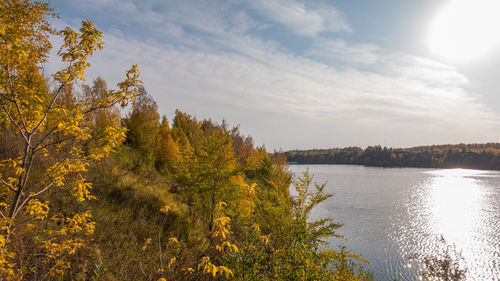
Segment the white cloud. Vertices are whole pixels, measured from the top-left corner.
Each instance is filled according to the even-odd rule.
[[[349,26],[339,11],[335,7],[314,1],[306,2],[300,2],[293,0],[253,0],[248,2],[257,10],[266,15],[269,19],[285,26],[292,32],[306,36],[315,36],[319,33],[325,31],[351,31]]]
[[[105,33],[105,47],[103,53],[93,58],[90,77],[101,75],[110,82],[119,82],[130,64],[139,63],[147,90],[155,97],[162,113],[172,114],[175,108],[206,118],[225,118],[234,124],[239,124],[260,143],[265,142],[269,148],[328,147],[339,145],[362,145],[379,143],[387,145],[409,145],[450,142],[478,142],[500,137],[496,129],[500,124],[497,114],[479,102],[477,97],[465,90],[469,82],[466,77],[447,65],[421,57],[391,52],[372,44],[352,44],[336,39],[317,39],[309,55],[328,57],[333,60],[346,62],[341,69],[323,61],[295,55],[277,42],[266,41],[247,31],[258,29],[258,22],[246,13],[238,13],[236,18],[229,17],[227,7],[214,9],[200,5],[192,9],[175,7],[169,12],[157,12],[158,26],[167,26],[165,34],[151,34],[148,40],[138,40],[124,33]],[[192,29],[204,24],[204,34],[194,34],[185,28],[190,18],[200,14],[204,10],[203,20],[189,24]],[[370,65],[369,70],[357,69],[356,64]],[[164,13],[179,13],[174,21]],[[142,13],[155,17],[153,11],[145,9]],[[169,40],[161,39],[166,33]]]
[[[307,56],[316,57],[332,61],[336,61],[351,62],[361,64],[374,64],[380,61],[382,49],[373,44],[347,44],[343,39],[323,39],[321,38],[314,41],[312,48],[306,53]]]
[[[240,111],[234,122],[251,123],[255,115],[283,114],[291,117],[290,121],[301,119],[309,120],[311,126],[324,126],[329,123],[344,126],[348,124],[361,130],[375,129],[383,131],[390,130],[386,135],[400,137],[402,128],[411,124],[411,130],[403,137],[407,142],[432,128],[440,128],[431,137],[451,136],[466,132],[484,137],[491,134],[493,126],[498,126],[498,116],[462,88],[468,82],[464,76],[447,67],[414,57],[402,56],[386,63],[387,74],[379,74],[354,70],[340,71],[326,65],[261,47],[261,56],[265,63],[243,55],[227,52],[215,53],[164,46],[152,46],[141,42],[108,36],[104,55],[95,60],[96,73],[116,73],[116,69],[125,69],[127,64],[140,63],[147,89],[157,100],[162,112],[172,112],[176,107],[205,116],[225,117],[232,121],[232,111]],[[275,146],[279,143],[277,134],[270,143]],[[257,138],[263,138],[259,133],[255,132]],[[120,77],[112,77],[116,82]]]

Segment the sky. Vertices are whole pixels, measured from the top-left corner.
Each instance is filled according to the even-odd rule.
[[[104,33],[104,49],[90,59],[92,66],[87,73],[87,84],[100,75],[111,87],[123,79],[126,71],[132,64],[139,64],[145,89],[156,100],[160,113],[172,120],[177,109],[202,119],[208,118],[219,123],[224,118],[230,125],[239,126],[241,132],[252,137],[256,145],[265,145],[268,150],[282,150],[378,145],[396,147],[452,143],[499,142],[500,133],[500,97],[497,92],[498,72],[500,65],[500,24],[493,13],[500,8],[493,0],[382,0],[377,1],[317,0],[250,0],[246,1],[200,0],[51,0],[50,4],[60,16],[52,21],[57,28],[68,26],[78,28],[82,20],[91,20]],[[57,69],[57,63],[47,66],[50,71]]]

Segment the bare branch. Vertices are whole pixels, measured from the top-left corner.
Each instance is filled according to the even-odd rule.
[[[8,100],[8,101],[13,103],[14,101],[6,96],[5,93],[0,93],[0,97],[4,99]]]
[[[12,79],[9,66],[7,62],[7,78],[9,82],[9,87],[12,98],[16,107],[16,109],[22,124],[24,128],[24,131],[29,135],[28,129],[27,128],[26,123],[23,116],[21,112],[20,106],[17,100],[15,95],[14,90]]]
[[[66,162],[64,159],[63,161],[61,161],[48,173],[39,179],[39,180],[28,187],[26,188],[26,192],[28,192],[37,185],[41,183],[44,180],[55,172],[60,166]]]
[[[76,136],[73,135],[73,136],[68,137],[52,142],[42,146],[39,150],[43,149],[44,148],[49,147],[49,146],[58,144],[68,140],[70,140],[76,137]]]
[[[57,128],[57,126],[55,126],[47,132],[43,138],[42,136],[42,139],[38,142],[39,143],[32,148],[35,150],[44,142],[46,138],[50,136],[50,134],[52,134]]]
[[[17,190],[4,180],[0,178],[0,182],[7,186],[10,189],[14,192],[18,191]]]
[[[21,134],[25,141],[28,143],[28,139],[21,127],[15,121],[12,116],[10,112],[7,108],[2,99],[0,99],[0,102],[3,108],[4,112],[6,112],[7,115],[9,119],[15,126]]]
[[[116,98],[109,102],[109,104],[103,105],[94,106],[85,111],[84,110],[84,114],[87,114],[96,110],[101,109],[106,109],[111,107],[115,105],[117,101],[117,99]]]
[[[32,150],[31,153],[28,158],[28,162],[27,167],[25,165],[24,172],[25,170],[24,180],[22,186],[25,187],[26,187],[30,173],[33,162],[34,154],[35,156],[35,151]]]

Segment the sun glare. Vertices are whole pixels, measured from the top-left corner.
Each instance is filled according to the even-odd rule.
[[[429,40],[429,44],[432,52],[436,55],[455,60],[465,60],[475,58],[485,54],[500,43],[500,34],[499,30],[500,22],[500,1],[496,0],[453,0],[439,12],[432,25]]]

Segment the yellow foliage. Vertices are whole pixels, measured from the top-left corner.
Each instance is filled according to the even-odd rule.
[[[222,252],[223,251],[227,248],[230,251],[234,253],[238,252],[238,247],[234,244],[228,241],[224,241],[221,245],[216,245],[216,248],[217,250]]]
[[[176,262],[176,258],[174,257],[172,258],[171,258],[168,264],[168,268],[169,268]]]
[[[251,227],[252,230],[258,232],[256,233],[260,233],[260,226],[257,224],[253,224]]]
[[[198,265],[198,270],[202,270],[203,273],[213,275],[211,276],[216,277],[217,273],[225,275],[226,278],[231,278],[229,277],[235,276],[234,275],[233,271],[228,268],[224,266],[217,266],[211,263],[210,261],[210,257],[206,256],[201,259],[201,261]]]
[[[163,214],[167,215],[170,209],[171,208],[167,205],[164,205],[160,210],[160,212],[165,213]]]
[[[141,249],[144,251],[146,250],[151,243],[152,239],[151,238],[147,238],[147,240],[146,238],[144,244]]]
[[[14,253],[8,251],[6,247],[8,241],[4,235],[0,235],[0,270],[3,275],[6,276],[7,280],[17,280],[18,276],[14,270],[14,264],[10,261],[15,257]]]
[[[56,215],[53,219],[64,221],[63,225],[60,229],[55,231],[51,231],[51,234],[59,235],[60,236],[68,234],[78,233],[93,234],[95,227],[95,223],[91,221],[92,214],[88,211],[84,213],[76,213],[73,217],[69,217],[65,218],[60,215]]]
[[[29,202],[24,211],[25,213],[30,215],[34,218],[38,220],[42,220],[46,218],[49,211],[49,207],[47,202],[43,203],[41,202],[37,199],[34,199]]]
[[[112,150],[125,139],[124,129],[119,126],[105,126],[101,135],[93,134],[95,127],[89,116],[95,111],[112,107],[116,104],[124,106],[135,99],[140,82],[138,78],[139,72],[137,65],[133,65],[126,75],[125,80],[117,85],[119,89],[107,91],[100,97],[80,96],[72,91],[73,85],[82,81],[90,64],[88,60],[96,51],[102,49],[102,33],[89,21],[83,21],[78,31],[67,27],[57,34],[47,19],[53,12],[46,1],[13,0],[0,2],[0,90],[0,112],[7,124],[21,140],[20,149],[14,152],[15,157],[0,160],[0,209],[3,219],[1,227],[0,274],[11,277],[16,275],[7,260],[12,259],[10,240],[6,238],[11,228],[17,228],[9,237],[22,234],[25,226],[33,230],[36,221],[49,219],[49,201],[42,202],[39,198],[52,190],[56,192],[65,185],[78,202],[95,198],[90,192],[92,185],[84,180],[84,175],[91,161],[97,161],[107,157]],[[40,243],[46,254],[45,261],[55,265],[51,274],[62,274],[71,265],[61,257],[74,254],[85,245],[85,239],[76,237],[93,234],[95,227],[89,211],[66,217],[56,213],[49,222],[60,222],[60,228],[44,233],[50,237]],[[52,81],[47,81],[47,75],[41,72],[40,65],[47,62],[52,46],[50,36],[62,36],[63,43],[58,54],[64,63],[64,67],[52,75]],[[91,139],[100,145],[93,147],[87,145]]]
[[[266,245],[268,244],[270,236],[271,236],[271,234],[267,234],[269,235],[260,236],[261,241]]]
[[[179,244],[179,242],[177,238],[173,237],[172,237],[168,239],[168,242],[171,244]]]
[[[203,257],[201,261],[198,265],[198,270],[202,270],[205,273],[210,274],[214,277],[216,276],[218,268],[213,264],[210,261],[210,257],[206,256],[204,257]]]
[[[228,217],[221,217],[214,220],[214,230],[212,234],[213,238],[222,237],[222,239],[226,239],[226,236],[230,234],[230,230],[229,224],[230,218]]]

